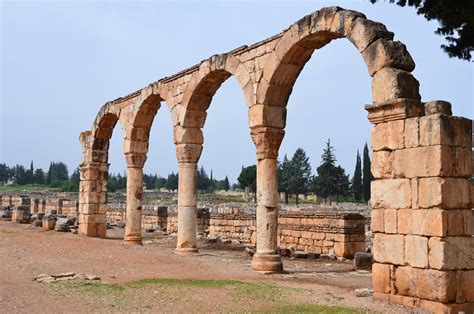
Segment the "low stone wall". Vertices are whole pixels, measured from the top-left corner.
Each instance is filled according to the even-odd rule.
[[[64,200],[62,200],[62,215],[71,216],[71,217],[75,217],[77,218],[79,214],[79,205],[78,201]]]
[[[348,212],[339,212],[322,211],[318,212],[279,212],[278,243],[282,248],[292,248],[299,251],[312,252],[318,254],[334,254],[341,257],[352,258],[356,252],[365,251],[365,218],[361,214]],[[244,212],[238,209],[230,209],[222,212],[211,212],[210,219],[209,235],[229,238],[234,242],[256,244],[256,228],[255,213],[250,211]]]

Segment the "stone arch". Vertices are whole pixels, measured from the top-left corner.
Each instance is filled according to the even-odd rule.
[[[285,128],[286,112],[285,108],[294,84],[305,64],[311,57],[314,51],[323,47],[334,39],[347,38],[362,55],[367,66],[368,72],[372,78],[372,94],[374,103],[383,103],[392,102],[398,99],[412,99],[414,105],[419,104],[420,99],[418,82],[410,73],[415,68],[415,64],[403,43],[393,40],[394,34],[386,29],[385,25],[369,20],[361,13],[336,7],[331,7],[322,9],[304,17],[292,25],[285,31],[268,58],[264,70],[262,81],[258,86],[256,104],[266,107],[262,109],[254,108],[254,119],[250,121],[250,128],[262,126],[280,128]]]
[[[215,55],[201,63],[198,70],[192,76],[184,93],[182,103],[184,110],[183,114],[179,121],[180,126],[184,127],[203,128],[206,116],[206,111],[209,107],[213,97],[224,81],[226,81],[230,76],[234,76],[242,89],[244,96],[249,107],[254,103],[254,85],[251,79],[250,74],[244,63],[230,53]]]

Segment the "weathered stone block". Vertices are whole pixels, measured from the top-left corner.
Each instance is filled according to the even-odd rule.
[[[457,209],[470,208],[471,188],[471,184],[468,179],[460,178],[444,178],[435,177],[431,178],[423,178],[419,179],[418,193],[419,201],[419,206],[422,208],[438,207],[446,209]]]
[[[467,270],[463,271],[457,271],[457,297],[456,302],[461,303],[470,302],[474,302],[474,270]]]
[[[372,253],[360,252],[358,252],[354,254],[354,266],[355,270],[364,270],[371,271],[372,269],[373,261],[373,257]]]
[[[405,262],[414,267],[423,268],[428,267],[428,238],[420,236],[407,235],[405,238]]]
[[[286,107],[279,107],[263,105],[255,105],[250,108],[248,114],[250,128],[259,127],[272,127],[284,129],[286,125]]]
[[[405,148],[410,148],[417,147],[419,144],[419,118],[417,117],[418,118],[413,118],[405,119],[404,134],[404,143]]]
[[[403,70],[410,72],[414,70],[415,64],[403,43],[396,41],[389,40],[381,38],[369,45],[362,53],[364,59],[369,71],[370,76],[374,76],[378,71],[386,67],[390,67]]]
[[[388,208],[395,209],[406,208],[410,208],[412,203],[411,194],[411,187],[409,179],[385,179],[379,180],[372,181],[371,186],[371,200],[372,208]]]
[[[472,144],[471,134],[472,130],[472,121],[466,118],[441,115],[428,115],[420,118],[420,144],[424,146],[437,145],[445,145],[462,147],[471,148]]]
[[[385,232],[384,221],[384,209],[373,209],[371,212],[371,226],[372,232]]]
[[[391,277],[391,266],[386,264],[374,263],[372,266],[372,278],[373,288],[375,292],[390,293],[391,291],[391,285],[390,281]]]
[[[408,178],[423,177],[446,176],[451,176],[453,172],[452,148],[448,146],[443,146],[438,145],[434,146],[411,148],[393,151],[393,172],[396,177],[403,177]]]
[[[397,215],[398,211],[394,209],[385,209],[384,215],[384,219],[385,233],[390,234],[396,234],[397,232]]]
[[[474,237],[446,237],[442,238],[436,237],[432,237],[429,241],[429,265],[431,268],[443,270],[468,269],[474,269]]]
[[[402,209],[398,211],[398,232],[402,234],[409,234],[429,236],[445,236],[447,233],[447,211],[439,209]]]
[[[386,29],[385,25],[363,18],[358,18],[352,25],[347,37],[354,45],[359,51],[359,52],[363,52],[366,48],[376,40],[380,38],[390,39],[389,40],[393,39],[394,34]]]
[[[435,101],[431,101],[426,103],[425,106],[425,114],[428,115],[436,115],[440,114],[449,116],[452,115],[451,107],[451,103],[450,103],[446,101],[437,100]]]
[[[374,151],[387,150],[391,150],[400,149],[404,148],[404,140],[403,136],[404,130],[404,120],[396,120],[378,124],[372,128],[372,147]]]
[[[389,263],[399,265],[405,265],[404,250],[404,235],[390,235],[378,233],[374,235],[373,244],[374,260],[379,263]]]
[[[203,133],[201,129],[199,128],[177,126],[175,127],[174,128],[174,143],[177,144],[201,144],[204,142]]]
[[[442,271],[427,269],[414,268],[406,266],[407,267],[398,267],[395,272],[395,284],[398,294],[409,296],[418,297],[424,299],[443,302],[451,302],[455,300],[456,296],[456,274],[452,271]]]
[[[399,98],[406,98],[420,100],[421,98],[419,94],[419,82],[408,72],[388,67],[382,69],[375,74],[372,80],[372,98],[375,103],[381,103],[395,100]]]
[[[374,178],[393,178],[393,152],[383,150],[385,151],[377,151],[373,152],[372,157],[371,170]]]

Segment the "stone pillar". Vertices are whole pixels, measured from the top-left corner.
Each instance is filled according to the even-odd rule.
[[[256,252],[253,257],[252,264],[252,269],[256,271],[267,272],[279,272],[283,271],[283,266],[280,255],[277,252],[277,241],[278,235],[277,231],[278,225],[278,177],[277,164],[278,150],[284,135],[284,130],[275,128],[260,127],[252,130],[251,134],[257,150],[257,211],[256,215],[257,235]]]
[[[472,122],[468,119],[451,116],[451,104],[440,101],[426,103],[423,108],[422,103],[402,99],[391,103],[367,106],[370,121],[375,124],[372,133],[372,172],[375,179],[372,183],[371,190],[373,245],[374,262],[373,269],[374,297],[413,306],[418,306],[437,313],[468,312],[474,310],[474,236],[474,218],[471,201],[470,166]]]
[[[106,229],[107,193],[106,184],[108,173],[108,163],[91,162],[91,163],[80,165],[80,177],[79,210],[79,226],[78,233],[87,236],[105,238],[106,236]]]
[[[197,179],[197,165],[202,149],[202,144],[177,144],[177,155],[179,164],[178,206],[178,231],[176,252],[181,254],[194,253],[198,251],[196,234],[197,230],[197,205],[196,201]]]
[[[137,244],[141,246],[142,242],[141,228],[142,212],[143,178],[143,168],[140,167],[128,166],[127,183],[126,219],[124,240],[125,244]]]

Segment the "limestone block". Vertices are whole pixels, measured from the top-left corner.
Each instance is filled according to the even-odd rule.
[[[446,237],[442,238],[438,237],[432,237],[429,241],[429,265],[431,268],[443,270],[466,269],[474,269],[474,237]]]
[[[174,143],[177,144],[203,144],[204,140],[203,135],[201,128],[176,126],[175,128],[174,126]]]
[[[390,281],[391,275],[391,266],[387,264],[374,263],[372,266],[372,280],[373,288],[375,292],[390,293],[391,291],[391,285]]]
[[[466,210],[464,211],[463,212],[463,216],[464,230],[466,235],[470,235],[473,236],[474,234],[474,210]],[[470,190],[474,191],[474,187]]]
[[[132,153],[139,153],[146,154],[148,151],[148,141],[144,141],[132,140],[125,139],[124,142],[124,152],[127,153],[131,152]]]
[[[402,209],[398,211],[398,232],[401,234],[408,234],[428,236],[445,236],[447,233],[448,224],[447,223],[447,211],[439,209]]]
[[[374,178],[393,178],[393,153],[389,151],[375,151],[372,155],[371,171]]]
[[[185,127],[191,127],[200,128],[204,127],[205,121],[207,116],[207,112],[204,110],[186,110],[183,116],[182,126]]]
[[[404,140],[405,148],[410,148],[417,147],[419,144],[419,118],[408,118],[410,119],[405,119],[404,136]]]
[[[378,124],[372,128],[372,133],[371,131],[372,139],[372,147],[374,151],[387,150],[391,150],[400,149],[404,148],[404,140],[403,136],[404,130],[404,120],[397,120]]]
[[[399,98],[406,98],[418,100],[422,99],[419,93],[419,82],[413,77],[411,73],[393,68],[388,67],[382,69],[375,74],[372,80],[372,98],[375,103],[382,103],[395,100]]]
[[[466,118],[441,115],[428,115],[420,118],[420,144],[424,146],[437,145],[445,145],[471,148],[472,144],[471,134],[472,130],[472,121]]]
[[[419,206],[422,208],[438,207],[446,209],[457,209],[470,208],[470,194],[471,184],[468,179],[458,178],[444,178],[435,177],[431,178],[423,178],[419,179]]]
[[[390,234],[396,234],[397,232],[397,215],[398,211],[394,209],[385,209],[384,216],[384,221],[385,233]]]
[[[473,290],[474,282],[474,270],[468,270],[464,271],[457,271],[457,283],[458,281],[457,290],[457,297],[456,302],[460,303],[469,302],[474,302],[474,288]]]
[[[473,153],[471,148],[457,147],[452,147],[453,155],[453,170],[452,177],[461,177],[470,178],[474,169],[471,157]]]
[[[347,39],[349,39],[359,51],[359,52],[363,52],[366,48],[376,40],[380,38],[390,39],[389,40],[393,39],[394,34],[386,29],[385,25],[374,21],[363,18],[358,18],[352,25],[348,34],[347,35]]]
[[[456,297],[456,274],[452,271],[441,271],[429,269],[423,269],[407,267],[398,267],[395,272],[395,284],[398,294],[409,296],[418,297],[424,299],[443,302],[445,303],[454,301]]]
[[[379,263],[389,263],[399,265],[405,265],[404,250],[404,235],[389,235],[380,233],[374,234],[373,243],[374,260]]]
[[[403,43],[397,41],[393,41],[388,39],[380,38],[368,46],[362,53],[364,59],[369,71],[370,76],[374,76],[377,72],[383,68],[388,67],[404,70],[410,72],[414,70],[415,64]]]
[[[423,268],[428,267],[428,238],[420,236],[407,235],[405,238],[405,262],[414,267]]]
[[[448,210],[447,213],[447,235],[450,236],[460,236],[467,235],[464,226],[464,221],[463,217],[465,212],[469,213],[473,211],[471,209],[467,209],[465,210]]]
[[[428,115],[436,115],[440,114],[449,116],[452,115],[451,107],[451,103],[450,103],[446,101],[436,100],[438,101],[431,101],[426,103],[425,106],[425,114]]]
[[[272,127],[284,129],[286,125],[286,107],[277,107],[261,105],[255,105],[250,108],[248,114],[250,128],[259,127]]]
[[[411,187],[409,179],[384,179],[372,181],[371,186],[371,200],[372,208],[388,208],[395,209],[406,208],[410,208],[412,203],[411,194]]]
[[[349,10],[341,10],[336,12],[333,19],[331,26],[330,31],[337,34],[341,36],[347,37],[349,34],[354,22],[355,21],[360,18],[365,20],[366,16],[360,12]]]
[[[451,176],[453,173],[453,156],[452,147],[438,145],[434,146],[409,148],[393,151],[393,172],[396,177],[408,178],[423,177],[446,176]]]
[[[334,254],[339,257],[349,258],[353,258],[356,253],[365,251],[365,243],[360,241],[356,242],[335,242],[329,241],[333,243],[334,247]]]

